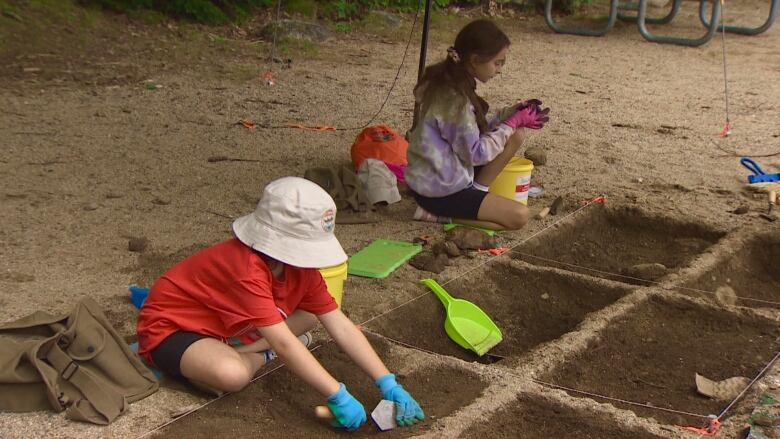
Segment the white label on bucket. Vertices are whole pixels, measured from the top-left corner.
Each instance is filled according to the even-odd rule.
[[[530,186],[530,175],[522,175],[517,177],[516,182],[514,199],[519,202],[527,202],[528,197],[528,193]]]

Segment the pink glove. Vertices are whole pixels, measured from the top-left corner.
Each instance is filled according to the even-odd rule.
[[[549,108],[540,109],[541,101],[534,99],[531,100],[520,102],[515,113],[506,120],[503,123],[514,129],[521,127],[524,127],[532,129],[541,129],[548,120],[549,122]]]
[[[503,122],[503,123],[516,130],[517,128],[522,127],[534,128],[538,125],[537,118],[538,114],[534,107],[525,107],[519,109]],[[535,128],[536,129],[542,128],[543,124]]]

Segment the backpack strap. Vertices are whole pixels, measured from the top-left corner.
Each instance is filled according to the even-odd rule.
[[[51,347],[44,357],[64,380],[76,387],[84,395],[85,400],[76,401],[68,409],[66,414],[72,418],[105,425],[109,423],[126,410],[127,403],[124,397],[109,386],[100,383],[89,370],[82,368],[65,353],[58,343],[52,343]],[[60,341],[68,342],[67,338],[63,337]]]

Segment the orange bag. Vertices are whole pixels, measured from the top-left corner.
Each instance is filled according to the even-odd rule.
[[[405,166],[408,164],[406,155],[408,147],[408,143],[405,138],[397,133],[388,126],[384,125],[374,125],[366,128],[359,133],[351,149],[351,156],[354,167],[357,171],[364,159],[371,158],[381,160],[390,164]]]

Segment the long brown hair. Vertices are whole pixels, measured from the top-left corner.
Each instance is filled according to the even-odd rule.
[[[443,88],[448,87],[465,95],[476,109],[476,118],[480,133],[488,132],[488,126],[486,117],[489,107],[488,103],[476,94],[476,82],[472,75],[466,70],[466,64],[474,55],[477,62],[486,62],[493,58],[506,47],[510,46],[510,40],[502,30],[492,21],[485,19],[478,19],[467,24],[457,35],[453,48],[457,55],[458,61],[449,56],[444,60],[426,68],[422,77],[415,87],[415,100],[424,102],[427,107]],[[421,114],[425,113],[425,108],[421,108]],[[415,127],[418,121],[414,120]]]

